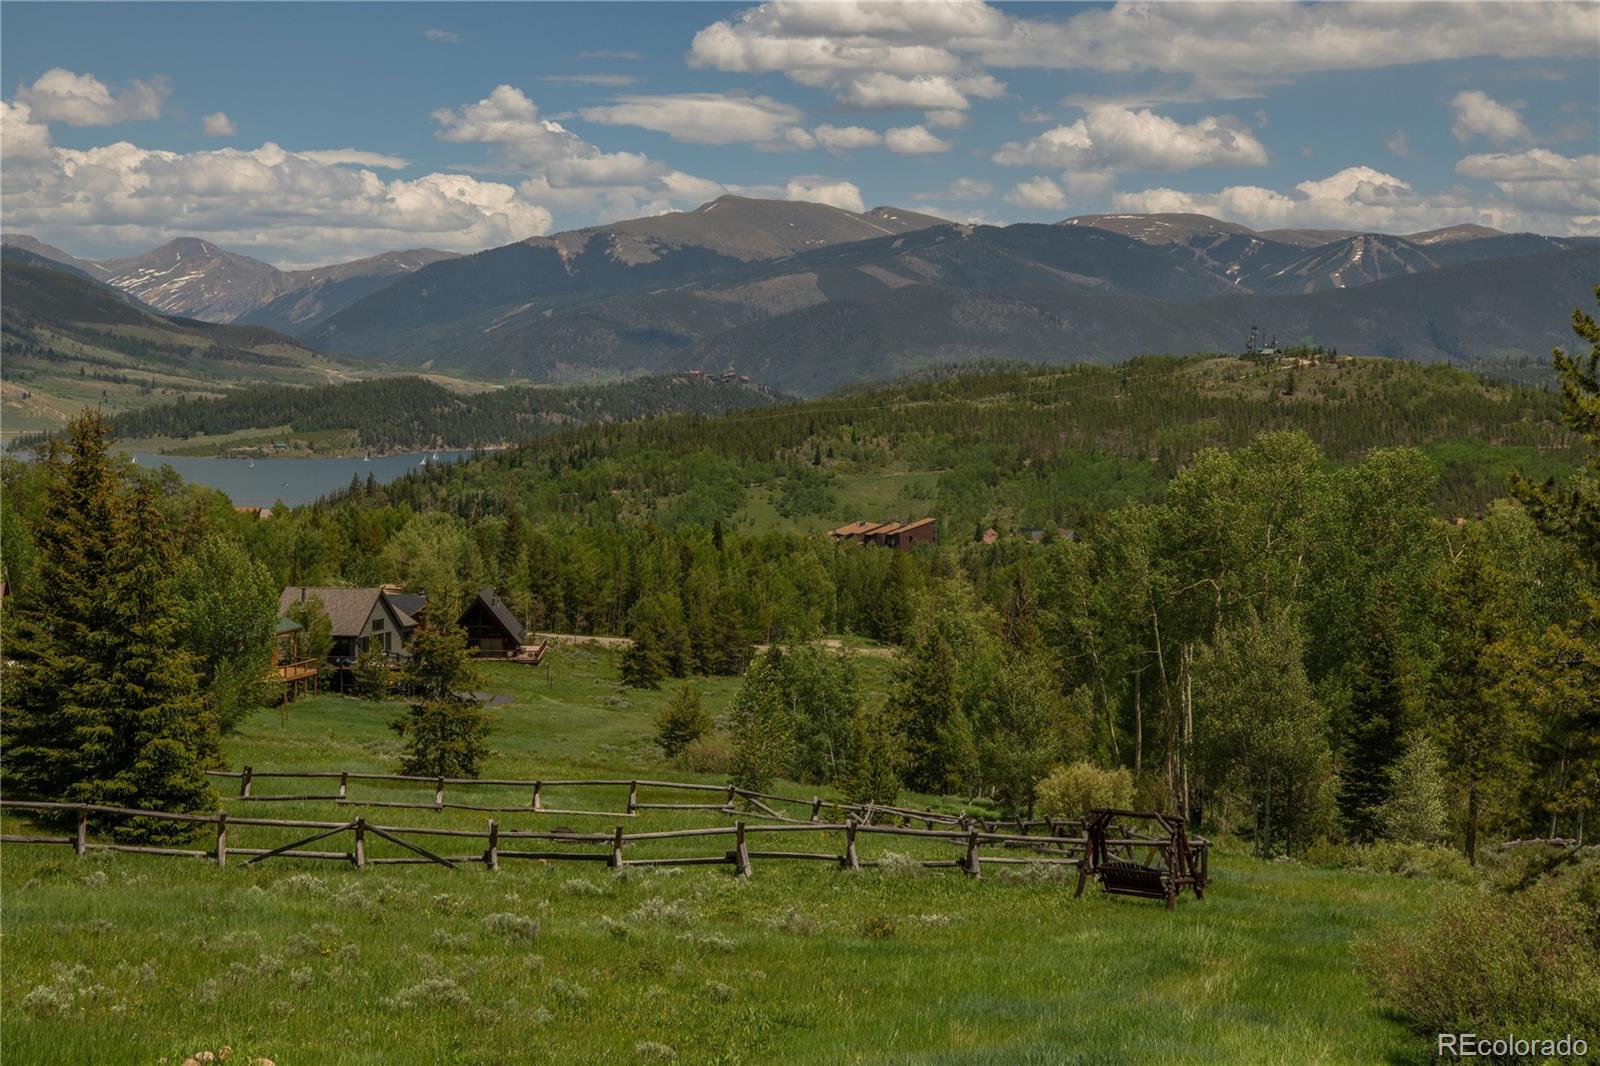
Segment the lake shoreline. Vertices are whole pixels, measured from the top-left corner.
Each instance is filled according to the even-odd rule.
[[[140,466],[155,469],[171,467],[184,481],[213,488],[228,496],[235,506],[261,508],[302,505],[350,488],[352,482],[373,480],[384,486],[438,464],[452,463],[473,456],[470,450],[419,451],[372,457],[355,456],[277,457],[256,459],[241,457],[191,457],[117,448]]]

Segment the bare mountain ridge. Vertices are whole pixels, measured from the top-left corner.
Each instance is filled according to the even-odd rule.
[[[162,313],[215,322],[248,321],[277,328],[292,327],[327,310],[330,302],[340,308],[382,286],[370,282],[413,271],[452,254],[429,249],[388,252],[356,261],[305,270],[284,271],[252,257],[229,251],[201,238],[179,237],[141,255],[102,261],[83,260],[27,235],[6,235],[3,242],[75,268],[132,295]],[[254,319],[254,313],[286,297],[290,300],[287,311]],[[354,282],[366,282],[340,299],[328,300],[327,296]]]
[[[1153,213],[1149,214],[1087,214],[1063,220],[1060,225],[1085,226],[1110,230],[1152,244],[1182,243],[1194,236],[1224,234],[1251,236],[1270,241],[1309,247],[1341,241],[1362,234],[1356,230],[1287,228],[1257,231],[1246,226],[1195,213]],[[1452,226],[1400,236],[1416,244],[1426,245],[1504,236],[1503,231],[1476,224],[1459,224]]]
[[[657,245],[702,247],[739,260],[769,259],[818,248],[866,240],[949,223],[945,219],[886,206],[859,213],[824,204],[802,201],[780,201],[725,195],[687,212],[672,212],[533,238],[524,243],[537,246],[555,245],[571,255],[587,247],[596,234],[608,239],[618,258],[653,258],[652,251]]]
[[[5,234],[0,240],[7,247],[19,248],[42,258],[66,265],[99,281],[105,281],[108,272],[102,264],[89,260],[80,259],[54,246],[45,243],[27,234]]]
[[[352,262],[300,271],[282,271],[272,265],[194,237],[180,237],[141,255],[100,262],[80,259],[27,235],[5,236],[5,242],[74,267],[128,292],[159,311],[208,321],[252,323],[290,332],[306,332],[339,310],[384,287],[393,279],[456,255],[431,249],[388,252]],[[718,198],[690,212],[676,212],[530,238],[521,244],[554,250],[564,262],[576,259],[600,237],[610,258],[626,266],[653,262],[670,249],[699,248],[739,261],[761,260],[945,223],[943,219],[887,206],[859,213],[817,203],[761,200],[729,195]]]
[[[1358,286],[1398,275],[1424,272],[1455,264],[1515,256],[1543,254],[1594,245],[1592,238],[1556,238],[1533,234],[1507,234],[1483,225],[1463,224],[1403,236],[1340,230],[1286,229],[1259,231],[1199,214],[1104,214],[1076,216],[1059,225],[1107,230],[1180,254],[1186,253],[1241,292],[1272,294],[1305,293]]]

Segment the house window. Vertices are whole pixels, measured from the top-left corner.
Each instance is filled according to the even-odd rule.
[[[371,620],[371,632],[379,632],[383,630],[384,626],[383,619],[379,618]]]

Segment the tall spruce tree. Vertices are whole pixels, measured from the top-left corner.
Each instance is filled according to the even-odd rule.
[[[948,770],[945,747],[950,721],[959,711],[954,654],[949,643],[937,629],[929,627],[912,649],[898,661],[891,705],[899,719],[906,742],[905,782],[913,790],[928,792],[941,792],[946,784]]]
[[[110,760],[107,707],[115,664],[110,596],[119,491],[107,451],[109,426],[97,413],[87,412],[69,425],[64,442],[52,440],[47,454],[45,504],[34,534],[39,549],[37,578],[22,587],[10,608],[12,623],[6,655],[16,664],[9,672],[6,703],[4,774],[8,792],[55,800],[81,798],[80,785],[103,777]]]
[[[36,534],[41,550],[39,575],[16,606],[8,654],[15,664],[5,715],[6,783],[17,791],[54,800],[98,803],[179,812],[212,808],[217,796],[203,773],[219,759],[217,718],[201,697],[193,656],[178,642],[182,619],[172,593],[174,554],[170,534],[148,481],[129,494],[108,453],[109,426],[97,412],[87,411],[69,425],[66,445],[53,445],[47,460],[46,506]],[[115,823],[113,832],[125,839],[165,842],[189,835],[185,825],[154,820]]]
[[[1436,718],[1432,726],[1464,806],[1461,819],[1466,857],[1475,864],[1479,831],[1490,795],[1516,791],[1515,775],[1525,769],[1515,755],[1530,731],[1531,722],[1500,684],[1503,676],[1502,641],[1506,640],[1506,618],[1511,614],[1505,596],[1505,575],[1493,566],[1481,538],[1470,534],[1448,571],[1440,591],[1438,606],[1441,655],[1431,679],[1431,694]]]
[[[1370,841],[1379,834],[1378,814],[1389,792],[1392,766],[1401,753],[1405,700],[1400,625],[1391,587],[1384,581],[1377,590],[1357,652],[1339,795],[1340,808],[1349,834],[1358,841]]]
[[[220,729],[214,706],[202,697],[196,658],[181,641],[184,619],[171,584],[176,562],[170,533],[148,482],[141,482],[128,502],[119,537],[121,565],[113,572],[110,593],[115,626],[122,648],[112,675],[111,723],[116,737],[113,775],[96,790],[104,803],[147,809],[182,812],[215,809],[218,797],[204,772],[220,763]],[[188,824],[149,819],[121,827],[118,834],[156,841],[181,839],[193,834]]]
[[[889,716],[882,710],[874,711],[858,706],[851,724],[852,740],[849,772],[843,783],[847,800],[857,803],[893,804],[898,797],[901,785],[898,772],[900,757],[899,744],[890,726]]]
[[[1514,473],[1513,490],[1546,534],[1574,545],[1581,586],[1573,617],[1512,652],[1514,661],[1502,687],[1513,698],[1520,698],[1551,723],[1546,740],[1547,758],[1553,756],[1557,766],[1557,791],[1551,798],[1552,813],[1565,812],[1582,828],[1584,816],[1600,808],[1600,653],[1600,323],[1580,309],[1574,309],[1573,330],[1589,351],[1554,349],[1551,359],[1561,383],[1563,421],[1588,443],[1587,469],[1559,486],[1552,480],[1538,486]],[[1600,285],[1594,291],[1600,302]]]

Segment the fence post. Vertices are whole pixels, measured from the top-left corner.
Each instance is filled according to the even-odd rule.
[[[217,825],[216,852],[216,860],[219,868],[225,867],[227,852],[227,836],[226,823],[227,815],[225,811],[219,811]]]
[[[342,771],[341,774],[338,795],[338,799],[343,802],[347,797],[348,771]]]
[[[535,781],[532,800],[532,810],[541,812],[542,808],[541,790],[542,792],[542,781]]]
[[[978,831],[974,829],[969,831],[964,871],[968,876],[976,878],[980,876],[981,870],[978,855]]]
[[[79,807],[75,844],[75,852],[77,856],[81,857],[85,854],[87,846],[87,830],[88,812],[86,807]]]
[[[727,790],[727,796],[725,805],[731,813],[733,809],[737,791],[736,786],[730,783]]]
[[[846,828],[846,846],[845,853],[841,862],[842,867],[847,870],[859,871],[860,867],[856,844],[857,820],[852,816],[847,819]]]
[[[365,822],[364,817],[357,817],[354,828],[354,863],[357,869],[362,869],[365,865],[365,846],[364,842],[365,828]]]
[[[608,860],[608,866],[614,869],[620,868],[625,864],[622,856],[623,838],[623,828],[620,824],[615,827],[612,843],[610,856]]]
[[[736,871],[739,877],[747,877],[751,876],[751,866],[746,839],[746,824],[741,820],[736,823],[736,846],[735,853]]]
[[[819,814],[821,806],[821,801],[819,797],[813,795],[812,802],[812,807],[810,821],[815,822],[819,820]]]
[[[485,855],[485,860],[487,868],[492,871],[498,870],[498,843],[499,829],[498,822],[491,817],[488,822],[488,849]]]
[[[631,815],[636,813],[638,785],[637,780],[630,782],[630,787],[627,804],[627,813]]]
[[[444,789],[444,779],[441,775],[437,780],[434,803],[436,808],[442,808],[444,801],[443,797]]]
[[[243,768],[241,778],[239,798],[250,798],[250,793],[253,770],[251,766],[247,765]]]

